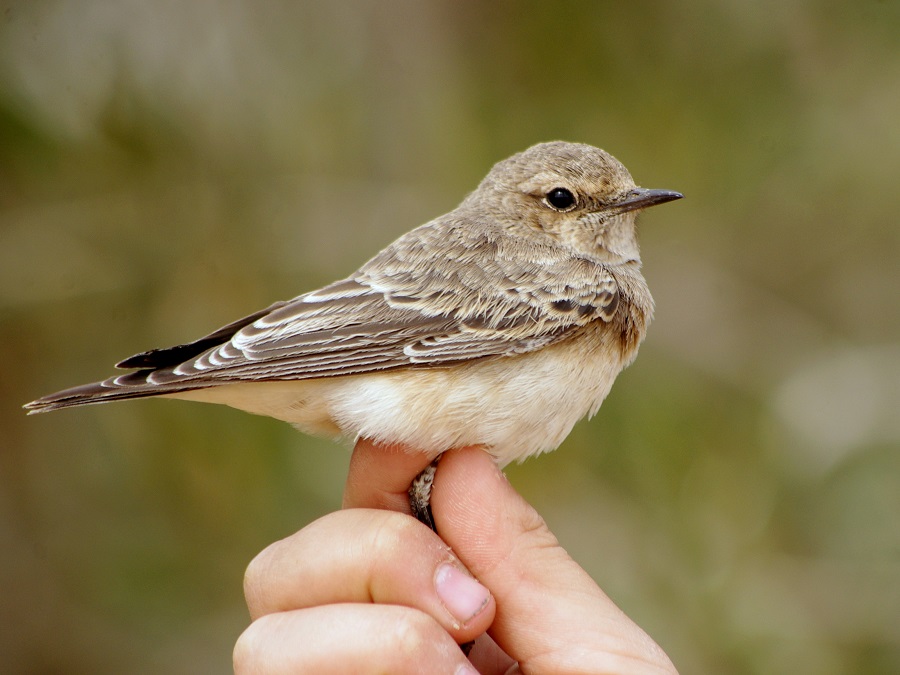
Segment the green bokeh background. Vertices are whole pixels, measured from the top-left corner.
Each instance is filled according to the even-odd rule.
[[[536,142],[560,138],[600,145],[622,159],[642,186],[680,189],[688,198],[643,214],[641,228],[646,277],[658,302],[657,318],[636,364],[623,374],[595,420],[579,424],[559,451],[507,471],[516,487],[537,507],[576,559],[666,649],[683,673],[900,673],[900,3],[893,0],[550,2],[313,2],[60,0],[0,4],[0,398],[0,669],[5,673],[228,673],[233,642],[248,622],[241,591],[243,568],[265,546],[339,506],[348,448],[300,435],[282,423],[200,403],[142,401],[26,418],[19,406],[43,393],[109,375],[111,363],[140,350],[189,340],[236,317],[346,275],[399,234],[453,207],[495,162]]]

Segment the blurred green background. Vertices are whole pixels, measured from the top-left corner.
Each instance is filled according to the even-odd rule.
[[[536,142],[560,138],[600,145],[626,163],[640,185],[684,191],[686,200],[645,213],[641,227],[645,272],[659,309],[639,360],[622,375],[596,419],[579,425],[558,452],[509,469],[511,479],[603,588],[665,648],[683,673],[900,673],[900,116],[900,4],[894,0],[783,0],[766,2],[313,2],[60,0],[0,4],[0,422],[0,668],[5,673],[228,673],[233,642],[248,622],[241,589],[243,569],[260,549],[339,506],[348,448],[300,435],[284,424],[205,404],[146,400],[26,418],[19,406],[39,395],[109,375],[114,361],[141,350],[190,340],[243,314],[346,275],[397,235],[455,206],[495,162]]]

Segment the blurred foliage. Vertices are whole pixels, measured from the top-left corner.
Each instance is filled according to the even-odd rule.
[[[638,362],[621,377],[596,419],[578,426],[560,451],[509,469],[510,477],[607,592],[661,643],[684,673],[900,673],[900,316],[897,289],[900,285],[900,3],[890,1],[672,2],[312,2],[60,0],[4,3],[0,15],[0,338],[2,342],[0,484],[1,660],[7,673],[227,672],[234,640],[248,621],[240,593],[243,568],[260,549],[338,506],[349,452],[270,420],[199,404],[147,401],[26,418],[18,406],[41,394],[108,375],[110,363],[139,350],[188,340],[235,317],[345,275],[399,234],[454,206],[494,162],[539,141],[561,138],[600,145],[622,159],[641,185],[682,190],[687,200],[644,214],[642,236],[646,275],[657,299],[658,314]]]

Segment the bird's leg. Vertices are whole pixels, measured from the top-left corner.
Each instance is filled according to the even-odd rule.
[[[411,484],[408,493],[410,508],[414,517],[437,533],[433,517],[430,501],[433,483],[436,471],[441,455],[437,456],[429,465],[418,474]],[[461,649],[465,655],[469,655],[474,645],[474,640],[460,645]]]
[[[440,455],[418,474],[411,484],[408,492],[410,508],[414,517],[434,531],[437,532],[433,517],[430,501],[433,482],[440,456]]]

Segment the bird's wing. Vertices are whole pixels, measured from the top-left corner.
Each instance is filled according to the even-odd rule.
[[[408,366],[428,367],[481,358],[527,353],[561,340],[591,321],[611,321],[620,303],[620,288],[608,267],[552,242],[525,245],[520,239],[489,228],[455,228],[445,223],[426,225],[400,238],[349,278],[238,320],[192,343],[145,352],[121,361],[120,366],[139,370],[47,396],[25,406],[31,413],[90,403],[183,391],[233,382],[284,380],[349,375]]]
[[[619,286],[606,266],[549,243],[524,249],[520,240],[501,233],[425,226],[397,241],[349,278],[291,300],[241,328],[227,341],[177,365],[148,375],[148,380],[162,384],[179,380],[223,381],[296,379],[352,374],[412,365],[443,365],[456,361],[529,352],[562,339],[572,330],[595,320],[611,321],[619,302]]]

